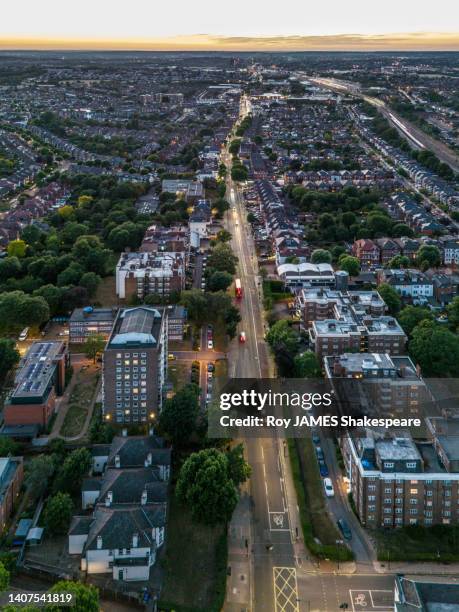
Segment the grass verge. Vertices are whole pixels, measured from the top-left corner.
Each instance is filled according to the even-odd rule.
[[[377,556],[379,561],[409,561],[440,562],[447,563],[459,561],[459,526],[437,525],[430,527],[426,527],[419,525],[414,525],[390,530],[380,530],[376,531],[377,545]]]
[[[223,606],[226,590],[227,548],[226,526],[222,525],[211,527],[197,523],[192,518],[188,509],[179,503],[176,497],[172,494],[168,523],[167,545],[165,563],[165,577],[161,600],[158,605],[158,611],[193,612],[220,612]]]
[[[342,538],[329,516],[325,503],[322,484],[311,439],[289,439],[288,442],[291,467],[299,508],[304,541],[311,553],[320,558],[341,561],[349,561],[353,559],[353,553],[346,545],[337,545],[336,540]]]

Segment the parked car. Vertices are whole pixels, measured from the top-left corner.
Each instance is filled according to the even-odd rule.
[[[349,540],[353,539],[352,538],[352,533],[347,523],[344,519],[340,518],[337,522],[338,527],[343,535],[344,539]]]
[[[207,366],[207,371],[209,372],[213,372],[215,368],[214,364],[211,362],[209,362]]]
[[[317,457],[319,460],[323,460],[324,458],[324,456],[322,448],[319,446],[318,445],[315,449]]]
[[[330,478],[324,478],[323,480],[323,484],[326,496],[329,497],[333,497],[334,495],[334,490],[332,482]]]
[[[319,445],[321,440],[318,434],[313,434],[312,439],[312,440],[315,445]]]
[[[213,350],[213,340],[208,340],[207,345],[207,346],[209,350]]]
[[[324,460],[319,460],[319,468],[320,474],[322,477],[326,477],[329,475],[329,471],[327,466]]]
[[[24,341],[27,339],[29,331],[29,328],[27,327],[23,329],[19,335],[19,341]]]

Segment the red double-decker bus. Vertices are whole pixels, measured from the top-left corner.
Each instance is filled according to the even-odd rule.
[[[239,278],[236,278],[235,283],[235,294],[238,299],[242,298],[242,287],[241,282]]]

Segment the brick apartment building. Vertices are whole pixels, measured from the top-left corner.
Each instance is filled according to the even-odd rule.
[[[19,494],[24,477],[23,462],[23,457],[2,457],[0,460],[0,527],[2,531],[6,528],[8,519],[12,514],[15,502]]]
[[[161,297],[166,297],[175,292],[179,292],[185,287],[185,257],[183,253],[155,253],[140,252],[136,253],[122,253],[116,268],[116,293],[119,298],[125,299],[135,295],[140,299],[150,294],[155,294]]]
[[[364,314],[375,316],[383,316],[386,310],[385,303],[376,291],[339,291],[324,287],[312,287],[300,290],[296,297],[296,305],[297,311],[301,318],[301,324],[305,329],[309,329],[314,321],[322,321],[328,319],[339,319],[342,315],[347,313]]]
[[[13,388],[6,400],[3,414],[5,425],[9,426],[24,425],[36,425],[40,429],[45,428],[54,412],[56,396],[63,394],[65,383],[65,371],[68,364],[68,354],[65,342],[56,342],[34,342],[20,363]]]
[[[117,424],[130,423],[140,423],[153,420],[162,409],[162,391],[166,378],[168,329],[167,312],[151,307],[141,306],[119,310],[111,335],[106,346],[103,357],[103,412],[105,419]]]
[[[457,435],[449,436],[445,439],[437,435],[432,435],[432,441],[416,442],[407,434],[393,435],[386,433],[353,439],[348,436],[341,439],[341,447],[357,512],[363,525],[373,528],[384,527],[388,528],[418,524],[428,526],[435,524],[457,524],[459,520],[459,439]],[[450,464],[446,465],[441,461],[444,453],[450,458]]]

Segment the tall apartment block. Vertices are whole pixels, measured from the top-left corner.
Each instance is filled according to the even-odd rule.
[[[166,379],[168,330],[167,309],[161,311],[151,307],[141,306],[120,310],[105,349],[103,359],[103,415],[106,420],[118,424],[146,423],[153,420],[161,411],[164,384]]]

